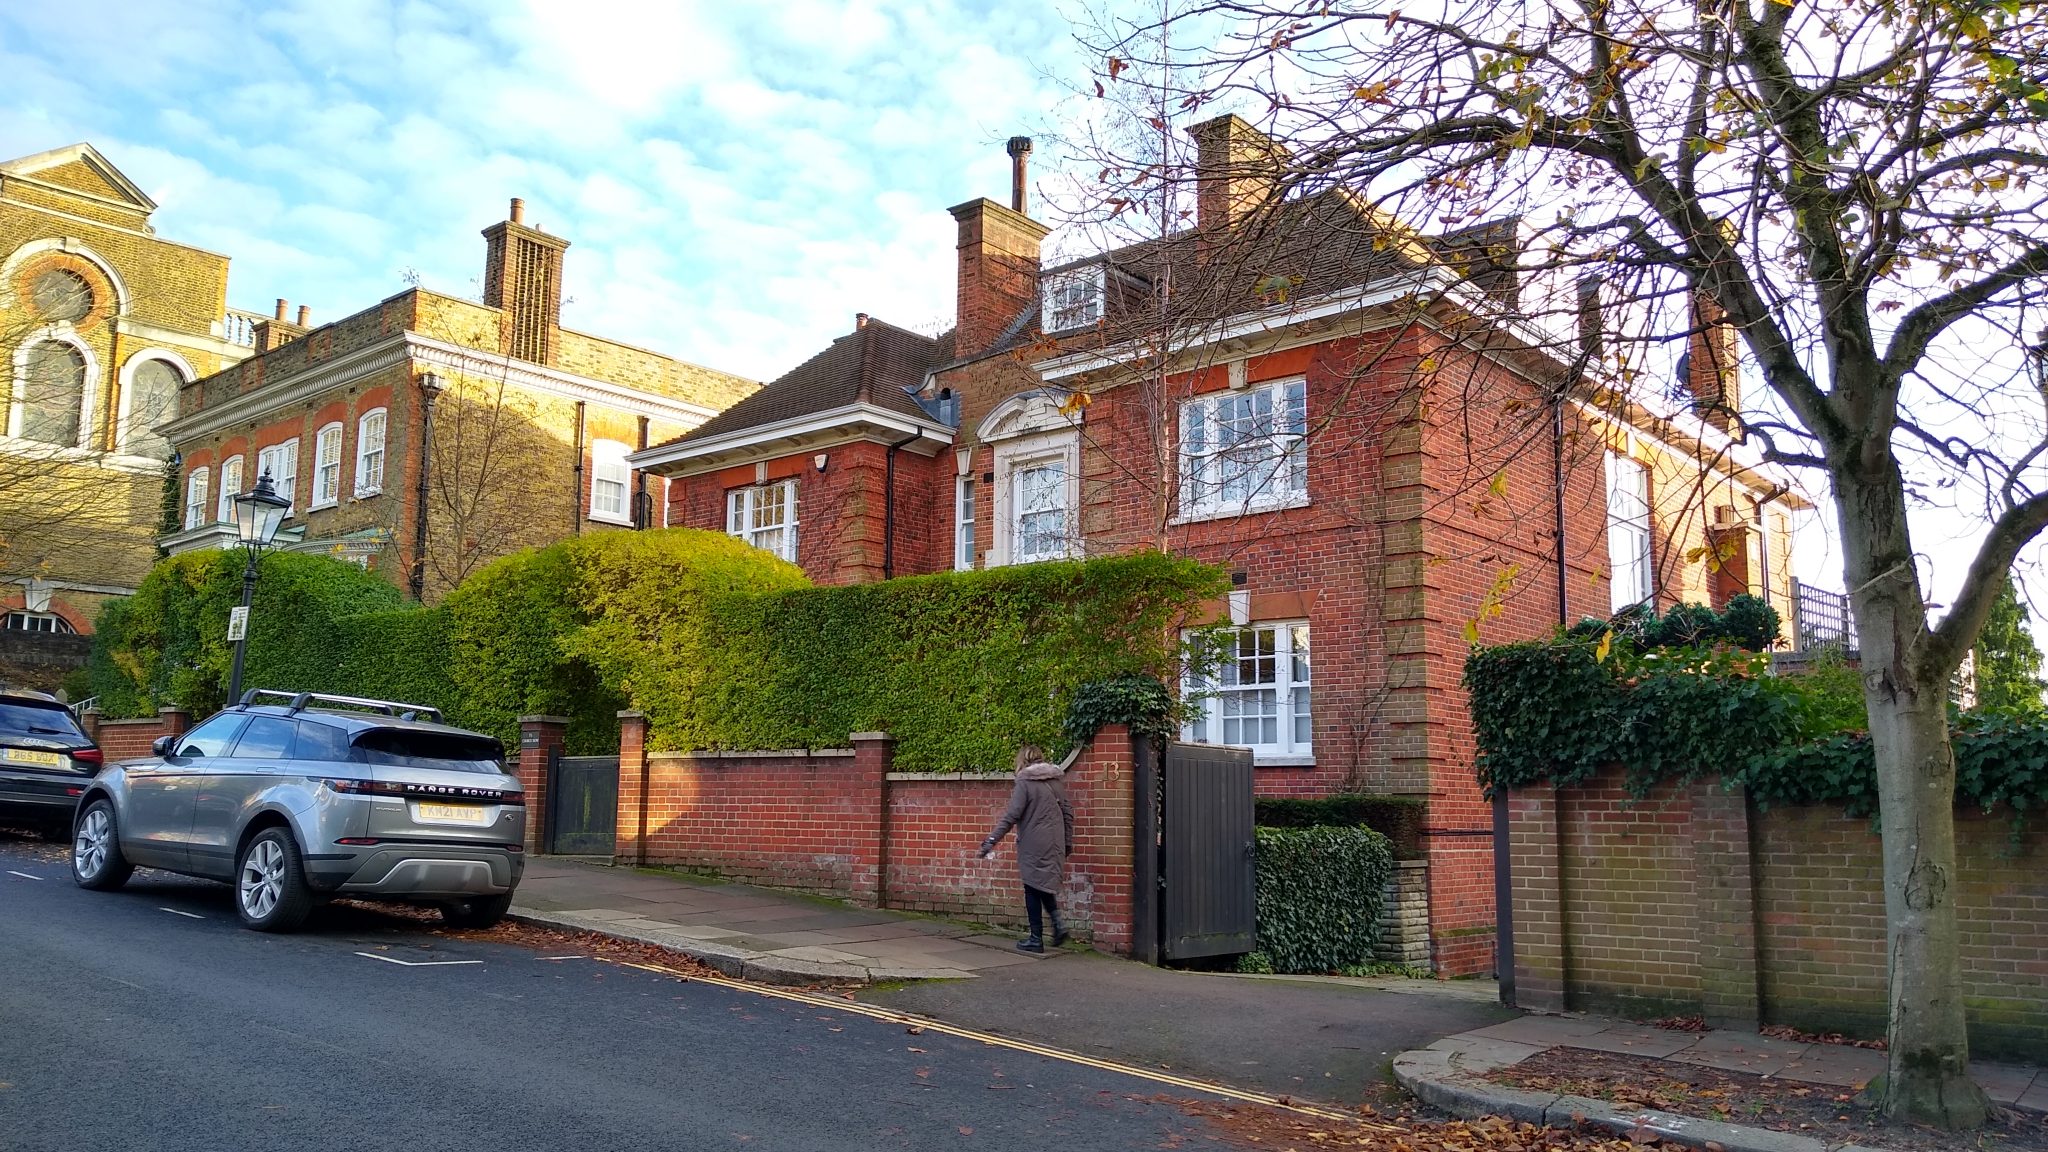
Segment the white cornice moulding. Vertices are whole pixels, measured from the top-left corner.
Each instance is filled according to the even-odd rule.
[[[300,405],[320,393],[409,361],[471,376],[498,378],[528,390],[694,426],[716,413],[713,409],[661,395],[525,363],[405,332],[281,379],[162,426],[160,432],[174,442],[211,434],[242,421],[259,422],[272,412]]]
[[[862,402],[725,434],[699,442],[656,446],[627,456],[627,463],[632,467],[675,478],[695,475],[743,462],[729,458],[732,454],[789,441],[788,452],[811,452],[875,437],[861,428],[904,435],[917,433],[921,440],[905,447],[928,457],[954,442],[954,430],[939,424],[918,420]],[[919,451],[928,441],[933,447]],[[749,458],[763,454],[748,453]]]

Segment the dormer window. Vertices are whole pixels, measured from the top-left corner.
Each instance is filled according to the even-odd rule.
[[[1048,274],[1042,286],[1041,312],[1044,318],[1043,330],[1047,332],[1063,332],[1092,325],[1102,318],[1104,294],[1104,268],[1100,263]]]

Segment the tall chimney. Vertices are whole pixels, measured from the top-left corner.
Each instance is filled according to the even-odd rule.
[[[507,220],[483,230],[488,245],[484,284],[484,304],[501,310],[501,351],[530,363],[553,365],[559,339],[563,256],[569,242],[524,224],[524,199],[512,198]]]
[[[302,305],[298,308],[296,323],[300,328],[310,328],[310,307]]]
[[[1032,138],[1021,136],[1010,137],[1006,147],[1013,164],[1011,210],[1024,215],[1027,210],[1027,187],[1028,159],[1033,147]]]
[[[278,321],[286,321],[288,317],[289,301],[285,298],[276,298],[274,319]]]
[[[1576,311],[1579,348],[1580,354],[1589,359],[1596,359],[1602,354],[1604,342],[1603,337],[1604,318],[1599,291],[1601,279],[1596,273],[1581,273],[1577,283]]]
[[[1197,224],[1203,229],[1227,227],[1259,209],[1276,195],[1287,152],[1263,132],[1231,113],[1188,128],[1189,135],[1197,142]]]
[[[1725,311],[1705,292],[1695,288],[1692,293],[1691,313],[1692,325],[1688,340],[1684,385],[1696,412],[1707,422],[1725,432],[1739,434],[1737,415],[1741,406],[1738,331],[1727,321]]]

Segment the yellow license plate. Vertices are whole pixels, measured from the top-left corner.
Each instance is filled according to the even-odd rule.
[[[8,748],[3,750],[5,760],[13,763],[55,767],[63,764],[63,757],[55,753],[13,748]]]
[[[416,805],[415,819],[433,822],[469,825],[483,825],[488,823],[488,810],[481,806],[421,802]]]

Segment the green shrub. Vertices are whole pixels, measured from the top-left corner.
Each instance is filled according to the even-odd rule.
[[[1387,837],[1366,827],[1257,828],[1256,832],[1257,945],[1273,972],[1323,974],[1370,961],[1378,935],[1385,883],[1392,868],[1393,855]]]
[[[1419,798],[1347,794],[1315,799],[1285,798],[1260,798],[1255,801],[1257,826],[1271,828],[1343,827],[1367,826],[1387,837],[1396,859],[1421,859],[1424,855],[1425,802]]]
[[[1156,675],[1131,673],[1080,684],[1069,704],[1062,730],[1070,747],[1088,741],[1106,724],[1125,724],[1133,734],[1163,739],[1174,739],[1182,725],[1192,719],[1188,711],[1195,706],[1179,700]]]

